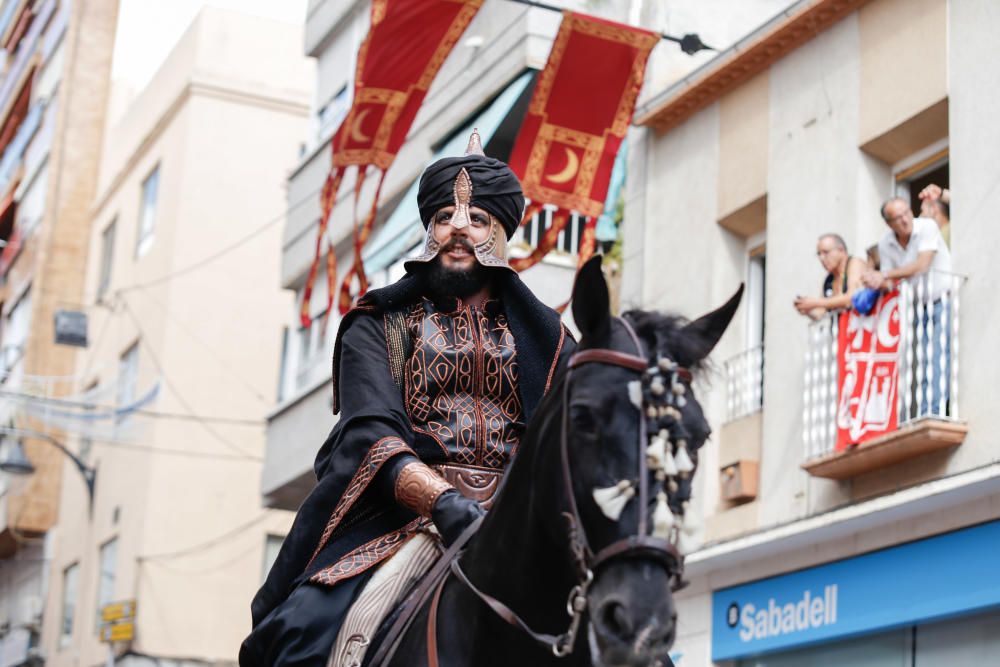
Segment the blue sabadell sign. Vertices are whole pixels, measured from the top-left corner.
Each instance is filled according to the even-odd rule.
[[[996,521],[791,573],[713,592],[712,611],[712,659],[726,660],[859,635],[1000,606],[1000,521]]]

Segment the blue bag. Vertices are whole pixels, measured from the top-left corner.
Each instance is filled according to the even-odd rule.
[[[862,315],[867,315],[871,313],[877,302],[880,294],[880,290],[866,287],[856,292],[852,297],[852,304],[854,309]]]

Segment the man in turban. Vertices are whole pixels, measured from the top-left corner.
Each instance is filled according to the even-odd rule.
[[[437,160],[422,175],[417,199],[426,235],[421,254],[405,262],[406,275],[395,284],[367,293],[341,321],[333,354],[333,410],[341,415],[314,462],[318,485],[302,505],[268,578],[252,602],[253,630],[239,652],[242,667],[325,665],[351,604],[381,568],[434,539],[450,544],[489,506],[504,471],[516,451],[526,423],[548,389],[560,361],[569,355],[573,344],[556,312],[539,302],[508,264],[507,243],[521,221],[525,202],[518,179],[505,163],[485,156],[475,132],[465,156]]]

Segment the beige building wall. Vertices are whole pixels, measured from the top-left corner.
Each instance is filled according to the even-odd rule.
[[[634,131],[642,182],[628,181],[625,256],[643,260],[626,263],[626,283],[638,286],[642,305],[696,315],[719,302],[746,274],[750,246],[766,244],[764,407],[750,422],[725,422],[725,360],[747,348],[745,303],[714,354],[715,368],[696,388],[715,434],[701,456],[694,503],[706,522],[702,547],[686,559],[691,585],[679,593],[678,666],[711,666],[712,591],[1000,518],[1000,468],[997,463],[996,412],[990,401],[997,368],[986,331],[993,331],[996,265],[986,250],[999,240],[987,212],[996,209],[998,169],[984,163],[986,147],[995,145],[1000,70],[988,53],[1000,21],[996,2],[869,0],[811,35],[798,46],[779,55],[764,70],[664,131],[655,131],[655,113],[647,106],[651,126]],[[943,147],[948,156],[953,200],[952,266],[964,276],[958,340],[961,419],[970,429],[961,446],[840,481],[813,477],[800,467],[805,459],[802,416],[807,323],[791,306],[797,294],[818,294],[825,274],[815,257],[816,238],[827,231],[842,234],[854,255],[861,255],[888,230],[877,212],[882,201],[895,192],[894,172]],[[759,496],[742,506],[720,501],[718,452],[754,452],[744,441],[759,437]],[[682,82],[673,90],[649,95],[667,106],[691,88]],[[752,216],[757,227],[741,227],[746,205],[762,200],[766,205]],[[842,5],[806,0],[797,6]]]
[[[166,659],[186,658],[191,665],[235,661],[240,641],[250,629],[249,601],[262,580],[267,535],[283,535],[290,521],[286,513],[260,508],[259,481],[264,439],[264,414],[276,397],[283,319],[292,305],[278,278],[285,179],[305,135],[313,70],[301,53],[301,27],[211,8],[201,13],[144,92],[116,126],[109,129],[89,244],[91,257],[85,280],[93,341],[76,359],[81,391],[95,383],[114,397],[122,354],[138,341],[137,397],[159,386],[154,400],[94,440],[91,458],[98,470],[93,510],[89,513],[83,485],[67,471],[62,498],[63,518],[57,534],[42,646],[50,665],[84,665],[102,663],[109,649],[96,638],[100,547],[117,537],[112,600],[136,599],[138,607],[135,640],[114,648]],[[159,183],[154,240],[145,253],[136,253],[143,181],[158,167]],[[64,569],[80,563],[75,622],[70,638],[60,637]],[[110,288],[99,296],[103,230],[116,221]]]

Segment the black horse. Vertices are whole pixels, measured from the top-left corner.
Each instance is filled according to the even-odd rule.
[[[635,544],[640,516],[639,498],[644,498],[642,525],[653,526],[657,494],[646,490],[663,488],[674,514],[680,515],[690,494],[693,469],[667,480],[648,464],[645,431],[666,423],[673,449],[686,445],[688,460],[697,465],[697,450],[709,436],[709,427],[690,389],[687,371],[670,376],[685,386],[668,386],[674,408],[652,408],[637,399],[638,380],[658,368],[697,369],[721,337],[738,305],[742,289],[723,307],[693,322],[645,311],[631,311],[620,319],[611,317],[607,287],[597,257],[583,267],[574,286],[573,315],[582,335],[580,350],[616,351],[633,357],[628,366],[613,355],[598,356],[561,375],[529,426],[499,498],[435,597],[417,614],[388,665],[495,666],[607,666],[668,667],[677,614],[671,592],[680,584],[682,560],[672,548],[659,549],[644,543],[635,548],[615,549],[591,570],[580,548],[582,542],[593,555],[612,544]],[[630,496],[616,521],[595,501],[594,490],[613,488],[631,479],[636,489],[645,476],[643,493]],[[579,632],[568,632],[574,611]]]

